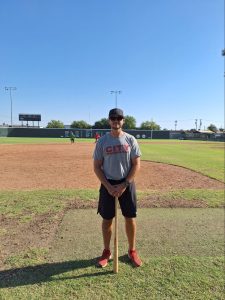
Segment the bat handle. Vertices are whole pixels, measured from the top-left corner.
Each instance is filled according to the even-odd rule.
[[[114,273],[118,273],[118,197],[115,197],[115,222],[114,227],[115,225],[114,238],[114,254],[113,258],[114,256],[113,263],[113,271]]]

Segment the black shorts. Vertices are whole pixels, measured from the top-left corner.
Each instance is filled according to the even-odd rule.
[[[118,198],[123,216],[129,218],[135,218],[137,213],[137,204],[136,189],[135,184],[133,181],[126,189],[122,195]],[[102,218],[109,220],[115,217],[115,198],[109,194],[106,188],[101,184],[99,195],[98,213],[102,216]],[[109,184],[116,185],[126,180],[124,179],[116,181],[117,180],[107,180],[111,183]]]

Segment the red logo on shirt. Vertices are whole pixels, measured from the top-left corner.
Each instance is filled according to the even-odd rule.
[[[129,150],[130,146],[128,144],[124,144],[124,145],[119,144],[119,145],[110,146],[106,147],[105,152],[106,150],[106,154],[112,154],[121,153],[125,153],[129,152]]]

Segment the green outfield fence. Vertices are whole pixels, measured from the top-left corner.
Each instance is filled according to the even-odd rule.
[[[109,129],[79,129],[73,128],[69,129],[39,128],[35,128],[29,127],[31,128],[13,127],[2,127],[0,130],[0,136],[5,137],[51,137],[55,138],[64,137],[68,138],[71,131],[74,133],[77,138],[94,138],[96,133],[99,133],[101,136],[110,131]],[[129,133],[137,138],[141,138],[143,139],[147,138],[162,139],[170,139],[170,131],[154,131],[144,130],[146,131],[140,130],[125,130]],[[178,132],[177,137],[180,136]]]
[[[55,128],[51,128],[17,127],[0,127],[0,137],[40,137],[65,138],[69,137],[71,130],[75,134],[76,138],[94,138],[96,133],[99,133],[101,136],[110,131],[109,129],[78,129],[74,128],[66,129],[67,128],[59,129]],[[134,136],[138,139],[182,139],[199,140],[203,140],[224,141],[224,133],[218,134],[212,134],[208,135],[202,134],[186,134],[181,131],[169,131],[163,130],[159,131],[145,130],[124,130],[128,133]]]

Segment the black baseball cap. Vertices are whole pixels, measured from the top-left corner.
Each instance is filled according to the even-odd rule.
[[[118,108],[113,108],[115,109],[111,109],[109,112],[109,118],[112,117],[119,117],[119,116],[124,118],[123,110],[122,110]]]

